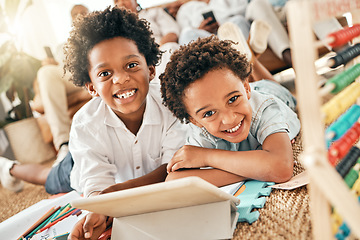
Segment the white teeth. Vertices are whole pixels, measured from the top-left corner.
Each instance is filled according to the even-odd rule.
[[[241,127],[241,123],[242,123],[241,121],[238,125],[231,129],[225,131],[231,133],[238,131],[237,130]]]
[[[119,98],[125,99],[134,95],[135,93],[135,89],[130,91],[129,91],[125,93],[119,94],[116,96]]]

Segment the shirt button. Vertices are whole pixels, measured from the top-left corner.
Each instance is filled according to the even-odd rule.
[[[140,166],[137,166],[136,168],[137,170],[140,169]]]
[[[136,140],[135,143],[136,145],[138,142],[138,140]]]

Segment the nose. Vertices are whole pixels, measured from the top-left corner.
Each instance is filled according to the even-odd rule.
[[[234,112],[230,110],[227,110],[223,112],[222,117],[222,122],[224,125],[229,124],[235,123],[234,122],[234,121],[236,117],[235,113]]]
[[[114,74],[113,79],[113,84],[123,84],[130,80],[129,73],[128,75],[125,71],[125,73],[118,72]]]

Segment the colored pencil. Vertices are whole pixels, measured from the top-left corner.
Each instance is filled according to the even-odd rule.
[[[78,209],[71,214],[74,215],[78,216],[82,213],[81,209]]]
[[[50,221],[53,222],[65,215],[69,213],[70,212],[71,212],[75,209],[77,208],[70,208],[69,210],[61,214],[60,214],[55,218]]]
[[[45,225],[54,213],[56,213],[56,211],[61,207],[52,207],[48,212],[48,213],[44,215],[44,219],[29,233],[24,237],[27,239],[28,239],[34,235],[37,231]]]
[[[74,209],[70,212],[69,212],[65,215],[59,218],[55,221],[50,223],[43,227],[39,229],[38,229],[37,233],[39,233],[49,228],[57,223],[62,220],[71,215],[73,215],[71,214],[77,210],[78,209]]]
[[[62,209],[61,207],[60,209],[59,209],[51,216],[50,221],[58,216]]]
[[[54,208],[56,207],[53,207],[48,210],[50,211],[48,211],[32,225],[18,238],[18,240],[23,239],[36,228],[53,214],[61,207]]]
[[[71,207],[70,203],[67,204],[61,208],[61,210],[59,214],[60,215],[69,210]]]
[[[67,238],[69,234],[70,233],[63,233],[65,234],[58,235],[48,239],[46,240],[52,240],[63,239],[67,239]]]
[[[100,235],[101,236],[97,239],[100,240],[107,240],[111,239],[111,237],[112,227],[111,227],[107,229]]]

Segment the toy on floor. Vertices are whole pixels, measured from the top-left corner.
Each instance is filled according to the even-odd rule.
[[[273,188],[268,188],[266,187],[276,184],[272,182],[264,182],[255,180],[251,180],[245,182],[243,186],[239,190],[240,194],[233,195],[240,199],[240,204],[237,206],[239,214],[238,222],[247,222],[251,224],[259,218],[260,213],[257,211],[253,211],[253,209],[258,208],[262,208],[265,204],[266,200],[265,196],[269,196]]]

